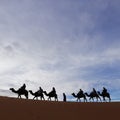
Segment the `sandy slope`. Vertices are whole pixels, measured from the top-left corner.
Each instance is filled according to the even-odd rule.
[[[119,120],[120,118],[120,104],[119,102],[103,103],[85,103],[67,102],[51,102],[45,101],[29,100],[12,98],[4,97],[0,97],[0,120],[102,120],[100,119],[107,120]]]

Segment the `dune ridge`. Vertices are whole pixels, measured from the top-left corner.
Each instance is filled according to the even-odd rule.
[[[104,119],[110,120],[119,119],[120,117],[120,102],[106,102],[108,103],[98,102],[95,103],[91,102],[85,102],[87,103],[81,102],[62,102],[48,101],[32,100],[22,99],[6,97],[0,97],[0,119],[3,120],[91,120],[89,119],[96,120],[106,120]]]

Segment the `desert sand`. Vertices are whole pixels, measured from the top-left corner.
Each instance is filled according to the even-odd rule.
[[[62,102],[48,101],[32,100],[20,99],[16,98],[4,97],[0,97],[0,120],[117,120],[115,119],[119,120],[120,118],[120,102],[109,102],[105,103],[101,102],[94,102],[96,103],[90,102],[85,103],[83,102]]]

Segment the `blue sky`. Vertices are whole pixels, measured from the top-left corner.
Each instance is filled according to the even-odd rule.
[[[81,88],[85,91],[91,91],[93,87],[101,91],[103,86],[105,86],[111,94],[111,97],[116,100],[120,100],[120,33],[119,35],[120,27],[120,0],[73,0],[21,0],[5,0],[0,2],[0,68],[0,86],[1,90],[0,94],[3,95],[11,96],[14,94],[7,90],[11,87],[18,88],[25,82],[27,86],[27,89],[31,89],[34,91],[38,90],[40,85],[44,90],[51,91],[52,87],[55,86],[60,99],[62,99],[62,93],[65,92],[69,96],[73,92],[77,92]]]

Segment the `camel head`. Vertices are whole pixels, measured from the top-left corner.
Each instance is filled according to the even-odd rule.
[[[73,95],[75,95],[75,93],[70,94]]]
[[[29,90],[30,94],[32,91],[33,90]]]
[[[73,95],[75,97],[76,97],[75,93],[70,94]]]
[[[50,94],[45,91],[42,92],[47,96],[50,96],[48,95]]]
[[[35,95],[35,92],[34,94],[32,90],[29,90],[29,91],[31,95]]]
[[[100,94],[99,90],[97,93]]]
[[[85,93],[85,95],[88,95],[88,93]]]
[[[100,93],[98,90],[97,94],[98,92],[98,95],[103,96],[103,93]]]
[[[47,94],[46,90],[45,92],[44,90],[43,93]]]
[[[14,88],[10,88],[9,90],[14,91]]]
[[[28,91],[32,94],[34,94],[32,90],[30,90]]]
[[[10,88],[11,91],[15,93],[19,92],[14,89],[14,88]]]
[[[90,97],[90,93],[89,95],[86,91],[85,95],[88,97]]]

